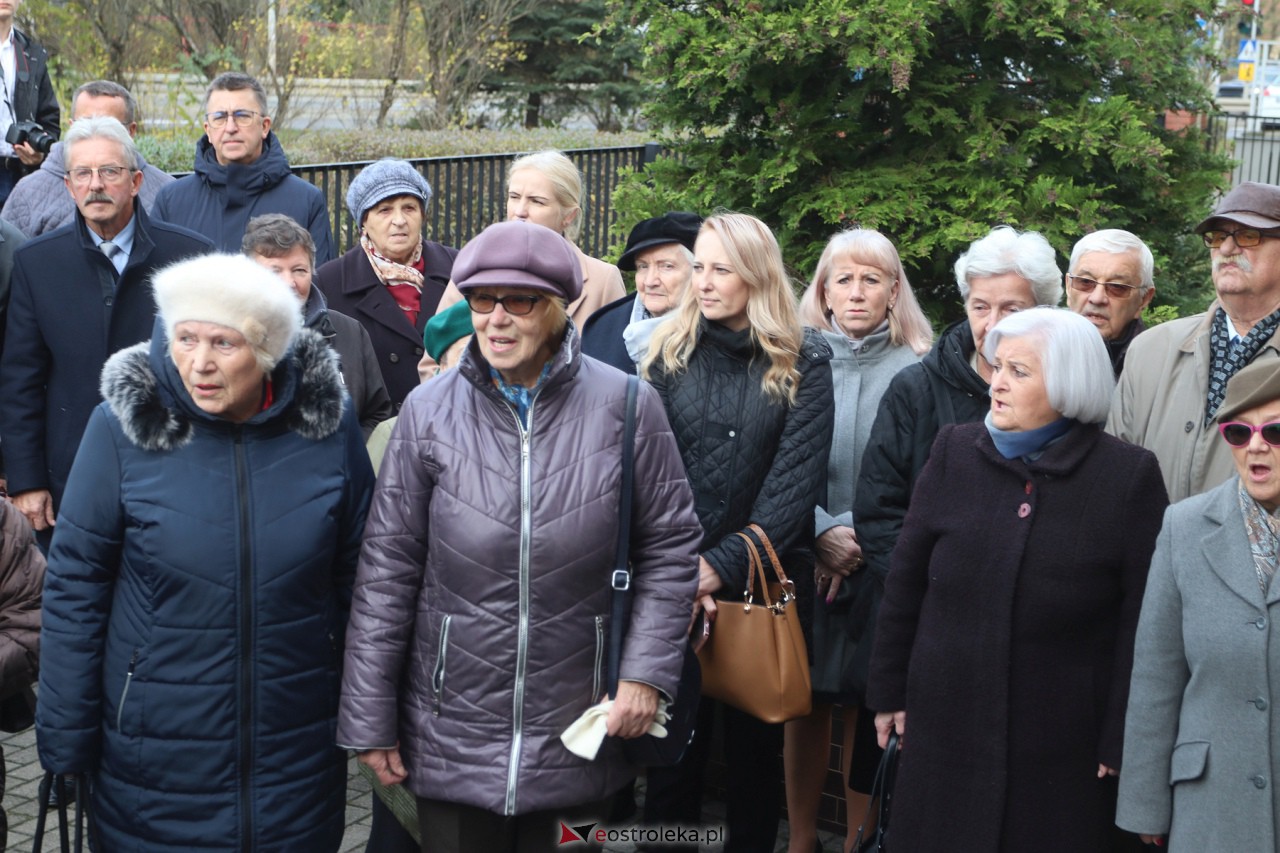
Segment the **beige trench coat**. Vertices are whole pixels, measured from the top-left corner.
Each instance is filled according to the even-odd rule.
[[[1204,413],[1209,377],[1211,320],[1220,304],[1216,300],[1205,313],[1168,322],[1141,333],[1131,344],[1115,394],[1106,427],[1108,433],[1153,451],[1160,463],[1170,503],[1204,492],[1229,479],[1235,472],[1229,446],[1218,436],[1216,422],[1204,425]],[[1276,333],[1254,359],[1280,358],[1280,333]]]

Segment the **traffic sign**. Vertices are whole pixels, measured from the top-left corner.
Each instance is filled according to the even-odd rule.
[[[1253,63],[1257,61],[1258,57],[1258,43],[1256,39],[1241,39],[1237,60],[1241,63]]]
[[[1252,62],[1239,62],[1237,76],[1239,81],[1246,82],[1252,82],[1255,78],[1255,71],[1256,65]]]

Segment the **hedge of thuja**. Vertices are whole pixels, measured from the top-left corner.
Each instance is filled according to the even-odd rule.
[[[390,156],[406,158],[438,157],[535,151],[549,148],[560,149],[596,148],[640,145],[654,140],[649,132],[602,133],[589,130],[538,129],[534,130],[465,130],[423,131],[396,128],[381,130],[281,131],[280,136],[291,163],[297,165],[371,160]],[[138,145],[148,162],[166,171],[174,172],[189,171],[192,167],[196,131],[184,135],[168,131],[157,134],[139,134]]]

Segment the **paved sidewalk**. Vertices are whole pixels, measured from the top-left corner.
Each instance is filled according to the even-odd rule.
[[[36,752],[34,728],[21,733],[0,737],[7,769],[7,786],[3,801],[9,822],[9,850],[18,853],[31,851],[37,814],[37,789],[43,775]],[[354,757],[349,764],[346,815],[346,830],[340,850],[344,853],[363,853],[370,828],[370,789],[368,781],[357,772]],[[47,823],[43,851],[47,853],[59,853],[55,811]],[[707,802],[704,817],[709,825],[723,824],[723,803]],[[833,834],[820,833],[826,852],[835,853],[842,848]],[[634,853],[635,847],[631,843],[606,846],[607,853]],[[785,852],[788,827],[784,820],[780,828],[776,849]],[[720,851],[720,845],[702,848],[707,851]]]

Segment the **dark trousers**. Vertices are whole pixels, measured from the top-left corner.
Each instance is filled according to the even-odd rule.
[[[587,827],[601,824],[608,815],[611,799],[578,806],[534,812],[508,817],[477,807],[422,798],[418,798],[418,811],[423,853],[551,853],[560,849],[566,826],[571,830],[582,826],[584,834],[591,835]],[[600,850],[600,846],[593,843],[586,847],[576,842],[572,850]]]
[[[408,830],[403,827],[396,816],[374,791],[371,795],[372,801],[370,833],[364,853],[418,853],[420,847]]]
[[[650,826],[692,826],[704,824],[701,817],[704,774],[711,751],[713,729],[718,715],[723,726],[723,748],[728,771],[726,782],[727,837],[724,853],[772,853],[775,847],[781,811],[783,772],[780,754],[783,741],[783,725],[766,723],[717,701],[704,698],[700,705],[696,735],[680,765],[670,768],[650,768],[647,773],[644,822]],[[664,847],[662,851],[683,850],[696,851],[696,847]]]

